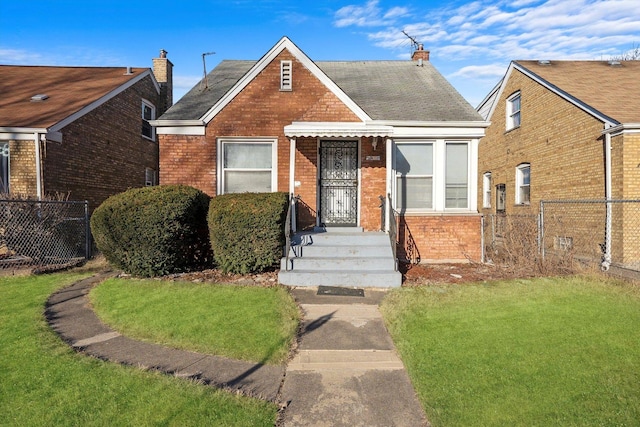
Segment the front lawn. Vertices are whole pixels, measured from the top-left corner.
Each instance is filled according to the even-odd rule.
[[[147,426],[151,425],[184,426],[218,425],[235,426],[272,426],[276,420],[277,408],[273,404],[232,394],[180,379],[102,361],[75,353],[49,328],[43,317],[45,301],[52,292],[83,277],[79,274],[61,273],[52,275],[0,278],[0,425],[32,426],[81,425]]]
[[[633,285],[575,277],[571,278],[546,278],[485,284],[431,286],[416,288],[404,288],[389,294],[381,307],[388,326],[429,419],[434,426],[639,425],[640,416],[640,289]]]
[[[102,320],[116,330],[127,336],[179,348],[256,362],[278,364],[286,361],[290,347],[295,337],[299,320],[299,312],[293,299],[285,288],[279,287],[258,287],[130,279],[110,279],[93,289],[90,294],[95,311]]]

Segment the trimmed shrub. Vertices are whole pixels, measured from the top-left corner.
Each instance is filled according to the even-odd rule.
[[[262,271],[277,264],[281,258],[285,241],[284,234],[284,225],[288,203],[288,195],[284,193],[242,193],[222,195],[212,198],[210,204],[208,218],[211,245],[213,249],[216,264],[222,271],[243,274]]]
[[[179,185],[135,188],[113,196],[103,202],[93,213],[91,220],[91,228],[96,245],[110,263],[130,274],[145,277],[150,277],[188,271],[209,266],[211,261],[211,250],[208,240],[206,220],[209,198],[206,194],[192,187]]]

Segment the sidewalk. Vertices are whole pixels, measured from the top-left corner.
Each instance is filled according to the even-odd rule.
[[[196,379],[206,384],[275,402],[280,388],[285,368],[281,366],[263,365],[229,359],[221,357],[167,348],[159,345],[132,340],[110,329],[100,321],[90,307],[87,295],[91,288],[107,278],[110,274],[101,274],[79,282],[52,295],[47,302],[46,317],[53,329],[60,335],[63,340],[76,349],[92,356],[102,359],[152,370],[157,370],[180,377]]]
[[[420,426],[428,424],[403,365],[396,353],[377,306],[384,296],[384,291],[368,289],[363,297],[316,295],[316,289],[299,288],[292,291],[305,313],[301,339],[297,355],[288,365],[281,399],[287,407],[283,419],[285,426]]]
[[[100,321],[90,307],[87,295],[91,288],[114,274],[104,273],[76,283],[51,295],[47,302],[45,315],[52,328],[71,346],[77,350],[101,359],[152,370],[157,370],[180,377],[196,379],[206,384],[281,404],[284,410],[278,423],[288,427],[302,426],[424,426],[428,424],[403,365],[397,355],[377,306],[386,293],[380,290],[365,290],[365,296],[342,296],[316,295],[317,288],[292,289],[292,293],[304,311],[302,334],[297,354],[287,367],[256,364],[187,351],[171,349],[159,345],[132,340],[110,329]]]

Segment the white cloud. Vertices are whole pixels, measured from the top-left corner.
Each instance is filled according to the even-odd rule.
[[[41,55],[21,50],[9,49],[4,49],[0,47],[0,62],[7,64],[17,64],[34,65],[39,63],[42,59]]]
[[[477,66],[477,65],[466,66],[451,74],[447,77],[479,78],[486,79],[491,79],[492,81],[496,81],[504,75],[506,71],[506,64],[501,63],[499,64],[493,64]]]
[[[336,11],[334,15],[335,20],[333,24],[337,27],[357,26],[360,27],[371,27],[392,25],[398,20],[396,19],[410,16],[408,7],[395,6],[385,11],[378,6],[379,0],[370,0],[362,6],[354,5],[345,6]]]

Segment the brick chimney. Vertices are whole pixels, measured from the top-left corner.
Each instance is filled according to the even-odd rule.
[[[153,73],[160,86],[160,100],[157,113],[158,117],[164,113],[173,103],[173,78],[172,74],[173,68],[173,64],[167,58],[167,51],[161,48],[159,58],[153,58]]]
[[[418,61],[422,60],[425,61],[429,61],[429,59],[430,51],[426,50],[424,50],[424,46],[421,42],[418,46],[417,50],[414,51],[412,56],[412,60],[414,61]]]

